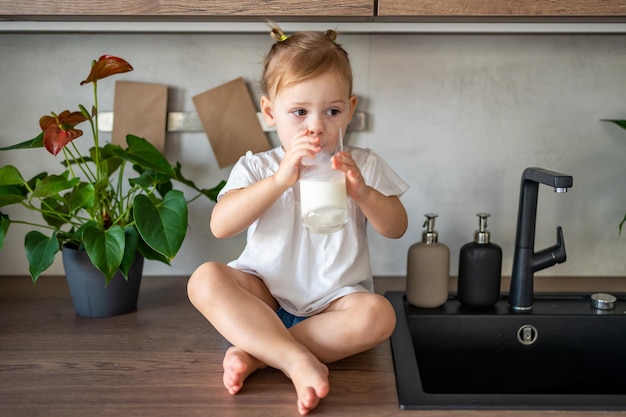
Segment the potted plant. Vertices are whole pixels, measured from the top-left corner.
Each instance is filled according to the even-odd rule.
[[[604,119],[604,121],[612,122],[613,123],[621,127],[621,128],[626,130],[626,120],[605,119]],[[624,217],[622,220],[619,225],[619,232],[621,236],[623,225],[624,227],[624,223],[626,223],[626,213]]]
[[[120,274],[126,281],[134,261],[140,258],[140,273],[144,258],[169,263],[179,250],[186,235],[187,223],[187,204],[203,195],[214,201],[224,182],[209,190],[199,188],[182,174],[180,162],[172,166],[159,151],[145,139],[129,134],[126,148],[99,141],[97,80],[116,74],[132,71],[132,65],[118,57],[105,55],[92,62],[89,76],[79,84],[93,84],[94,103],[90,110],[81,104],[78,111],[67,110],[42,117],[39,122],[41,131],[35,138],[0,150],[7,151],[18,149],[44,148],[53,155],[63,154],[62,171],[56,174],[40,173],[27,180],[14,165],[0,166],[0,207],[16,204],[39,213],[42,221],[38,223],[13,218],[0,211],[0,250],[11,223],[33,225],[38,229],[30,231],[25,235],[24,246],[32,279],[35,284],[41,273],[51,266],[57,253],[62,249],[65,272],[69,283],[69,275],[66,252],[75,251],[85,257],[84,263],[97,268],[101,287],[111,287],[114,275]],[[76,126],[87,121],[93,137],[93,144],[88,152],[80,152],[74,141],[84,134]],[[198,193],[188,201],[182,191],[173,188],[173,182],[181,183]],[[76,299],[72,291],[75,308]]]

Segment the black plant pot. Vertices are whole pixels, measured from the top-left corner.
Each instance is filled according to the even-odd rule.
[[[144,258],[138,253],[133,264],[130,269],[127,282],[119,271],[114,276],[105,288],[105,277],[98,269],[94,267],[85,251],[63,246],[62,251],[62,256],[66,277],[76,313],[80,316],[94,318],[109,317],[128,313],[136,309],[143,268]]]

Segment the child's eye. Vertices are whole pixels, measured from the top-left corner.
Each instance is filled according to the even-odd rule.
[[[332,108],[327,110],[327,114],[330,116],[337,116],[340,112],[340,110],[335,108]]]
[[[306,110],[302,109],[296,109],[292,111],[293,114],[297,116],[305,116],[307,114]]]

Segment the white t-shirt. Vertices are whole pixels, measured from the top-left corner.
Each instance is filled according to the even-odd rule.
[[[374,290],[366,233],[366,218],[356,203],[349,197],[347,203],[349,221],[341,231],[328,234],[311,234],[301,225],[300,204],[296,197],[297,183],[282,194],[267,211],[248,228],[246,246],[238,259],[230,262],[230,266],[260,277],[283,309],[296,316],[311,316],[322,310],[333,300],[354,292]],[[255,154],[249,152],[240,158],[233,168],[226,184],[218,198],[230,190],[244,188],[274,174],[285,154],[281,146],[268,151]],[[384,160],[369,149],[346,147],[359,167],[367,185],[388,196],[395,195],[400,196],[409,188],[408,184],[397,175]]]

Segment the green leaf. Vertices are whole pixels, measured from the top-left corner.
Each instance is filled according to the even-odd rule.
[[[0,167],[0,185],[21,185],[25,184],[25,181],[17,168],[11,165],[8,165]]]
[[[151,169],[147,169],[143,170],[140,166],[134,164],[133,168],[140,173],[139,177],[129,179],[130,186],[138,186],[145,189],[148,189],[156,186],[161,196],[163,196],[173,188],[170,176],[158,173]]]
[[[100,164],[106,174],[107,177],[116,172],[124,161],[124,160],[118,156],[119,151],[124,152],[119,145],[110,144],[106,144],[104,147],[100,148]],[[91,158],[93,159],[95,150],[93,147],[90,151]]]
[[[106,193],[108,186],[109,188],[110,183],[108,179],[109,178],[101,178],[101,179],[97,181],[94,185],[96,194]]]
[[[183,176],[182,171],[182,167],[180,163],[181,162],[177,162],[176,167],[175,165],[176,178],[178,181],[188,186],[197,190],[198,190],[198,188],[193,181],[188,179]]]
[[[123,275],[126,280],[128,280],[128,273],[134,261],[138,251],[138,239],[139,239],[137,230],[133,227],[128,227],[130,228],[125,229],[125,243],[123,259],[119,268]]]
[[[84,163],[85,162],[93,162],[93,161],[90,157],[86,157],[84,156],[81,158],[69,159],[61,161],[62,165],[67,168],[70,165],[80,165]]]
[[[68,179],[69,171],[65,171],[62,175],[51,175],[37,182],[34,190],[32,196],[39,198],[55,196],[61,191],[75,187],[80,181],[78,178]]]
[[[624,223],[626,223],[626,213],[623,219],[619,225],[619,232],[621,236],[622,230]]]
[[[99,228],[99,224],[94,220],[90,220],[85,223],[79,226],[80,227],[76,230],[73,229],[68,232],[66,239],[71,242],[75,244],[79,250],[85,250],[84,245],[83,238],[83,234],[86,229],[92,227]]]
[[[36,186],[38,180],[46,177],[47,173],[41,173],[36,176],[27,183],[21,175],[18,169],[10,165],[0,167],[0,207],[21,202],[26,199],[28,192],[27,186],[32,189]]]
[[[145,168],[148,168],[173,178],[176,176],[173,168],[167,160],[151,143],[144,139],[133,135],[127,135],[126,139],[129,146],[127,150],[115,149],[114,151],[119,157]]]
[[[0,185],[0,207],[18,203],[26,199],[28,192],[26,188],[22,186],[14,185]]]
[[[157,252],[145,243],[145,241],[139,235],[138,242],[138,249],[139,251],[145,259],[157,261],[161,262],[171,267],[171,262],[168,258],[161,254]]]
[[[219,193],[226,184],[226,180],[222,180],[218,185],[213,188],[208,190],[207,189],[203,189],[200,191],[212,201],[217,202],[217,197]]]
[[[38,136],[30,140],[14,145],[6,147],[0,148],[0,151],[4,151],[18,149],[22,149],[39,148],[43,147],[43,140],[44,134],[42,131]]]
[[[164,197],[168,193],[174,189],[172,182],[170,180],[163,182],[159,183],[156,187],[156,189],[160,196]]]
[[[9,217],[5,214],[0,212],[0,250],[2,249],[5,237],[11,222],[10,221]]]
[[[33,282],[36,283],[41,273],[50,267],[54,261],[55,256],[61,247],[54,232],[50,238],[37,231],[31,231],[26,234],[24,244],[26,255],[29,265],[29,269]]]
[[[226,181],[222,180],[218,185],[211,189],[200,189],[196,186],[194,182],[188,179],[183,176],[180,163],[177,163],[175,169],[176,175],[176,179],[180,182],[198,191],[207,197],[212,201],[216,202],[218,194],[225,185]]]
[[[98,227],[92,225],[85,228],[82,236],[85,249],[93,265],[103,273],[106,279],[106,286],[108,284],[119,267],[123,258],[125,242],[125,235],[122,227],[115,225],[106,230],[102,230]]]
[[[187,204],[182,192],[177,190],[173,190],[166,194],[163,200],[154,202],[148,197],[144,195],[139,195],[135,197],[133,205],[133,214],[137,228],[141,236],[148,246],[170,259],[174,257],[180,248],[185,237],[187,226]]]
[[[88,208],[92,207],[94,202],[95,196],[95,188],[92,183],[87,183],[83,182],[78,185],[70,194],[66,196],[69,202],[69,211],[73,213],[83,208]]]
[[[0,207],[18,203],[26,199],[28,192],[27,188],[23,185],[27,184],[16,167],[9,165],[0,167]]]
[[[44,179],[44,178],[48,177],[48,173],[46,172],[42,172],[38,174],[30,179],[27,184],[29,189],[34,189],[36,186],[37,182]]]
[[[48,225],[58,228],[67,223],[66,216],[69,214],[67,206],[64,202],[53,198],[47,198],[42,200],[41,204],[42,208],[45,207],[46,212],[42,212],[42,216]]]
[[[78,106],[81,113],[86,119],[90,119],[91,117],[90,113],[88,111],[85,107],[84,105],[80,104]]]
[[[626,120],[607,119],[602,119],[602,121],[611,122],[619,126],[624,129],[626,129]]]

